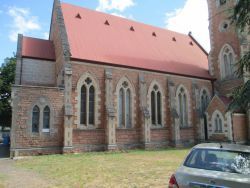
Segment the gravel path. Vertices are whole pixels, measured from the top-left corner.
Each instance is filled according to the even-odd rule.
[[[55,187],[57,186],[53,186],[52,182],[45,179],[45,178],[38,174],[34,172],[28,170],[22,169],[15,167],[15,161],[10,159],[0,159],[0,188],[4,187],[5,188],[40,188]]]

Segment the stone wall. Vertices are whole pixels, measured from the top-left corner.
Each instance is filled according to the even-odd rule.
[[[36,153],[59,153],[61,148],[63,144],[63,92],[57,88],[24,86],[13,86],[12,91],[12,96],[13,112],[11,134],[11,151],[12,155],[28,155]],[[44,132],[41,123],[39,124],[39,132],[37,133],[32,132],[32,112],[34,105],[40,106],[40,122],[41,122],[42,118],[42,114],[43,106],[48,105],[50,108],[50,127],[49,132]]]
[[[182,128],[180,131],[180,136],[184,146],[190,146],[195,143],[195,139],[197,138],[197,134],[196,136],[195,131],[192,127],[190,128]]]
[[[228,119],[232,116],[226,115],[226,111],[227,107],[226,106],[220,98],[216,95],[215,95],[212,100],[208,107],[206,112],[207,114],[208,133],[208,136],[209,140],[216,141],[228,141],[231,139],[232,139],[229,134],[231,134],[230,131],[232,130],[231,125],[232,124],[230,119]],[[222,120],[222,123],[223,131],[219,133],[220,132],[215,132],[215,123],[213,117],[213,116],[217,114],[219,114]]]
[[[72,91],[73,119],[72,148],[67,152],[101,151],[107,149],[107,113],[105,105],[105,70],[109,69],[112,73],[112,85],[114,97],[112,98],[115,112],[114,120],[117,149],[128,149],[144,147],[142,130],[142,112],[140,107],[139,82],[139,76],[143,75],[145,80],[146,92],[146,106],[150,109],[150,90],[156,83],[159,87],[162,95],[162,126],[158,127],[151,126],[150,133],[150,143],[148,143],[149,148],[164,148],[172,145],[178,143],[178,145],[189,146],[197,142],[199,136],[197,131],[201,125],[199,124],[200,120],[198,113],[200,104],[199,93],[202,89],[206,88],[209,96],[212,96],[212,88],[211,81],[193,78],[137,70],[133,69],[112,67],[103,65],[98,65],[91,63],[72,61]],[[29,155],[56,153],[62,153],[63,139],[65,135],[63,127],[64,117],[64,90],[61,91],[57,88],[30,86],[13,86],[13,110],[14,108],[11,151],[17,155]],[[84,74],[95,80],[97,97],[95,109],[97,110],[94,127],[88,128],[79,126],[78,122],[79,95],[78,84]],[[118,128],[117,100],[118,98],[117,91],[121,80],[127,80],[130,84],[133,100],[132,109],[132,128],[126,128],[122,129]],[[39,134],[33,134],[31,131],[31,111],[34,104],[43,102],[43,100],[48,101],[53,108],[53,122],[50,133],[44,133],[40,130]],[[180,85],[186,89],[188,100],[188,128],[179,128],[179,136],[180,140],[176,141],[176,138],[173,133],[177,125],[170,109],[170,103],[177,102],[176,93]],[[173,89],[170,91],[169,85],[170,81]],[[172,102],[171,94],[174,97]],[[175,107],[179,106],[175,104]]]
[[[230,17],[232,14],[231,8],[234,6],[236,1],[226,1],[226,3],[220,6],[219,1],[215,0],[207,0],[209,13],[209,25],[210,39],[211,49],[209,55],[209,70],[211,75],[217,79],[214,85],[216,90],[220,95],[224,95],[228,94],[236,87],[243,83],[243,79],[239,79],[235,77],[229,78],[223,80],[221,77],[221,67],[222,61],[220,53],[224,46],[227,45],[233,49],[235,62],[237,62],[240,58],[240,45],[238,36],[236,32],[235,24],[231,24]]]
[[[32,59],[24,58],[22,60],[22,78],[21,76],[22,85],[44,86],[55,86],[56,81],[55,80],[55,62],[51,61],[41,60]]]
[[[56,62],[55,69],[57,85],[64,85],[64,70],[65,66],[69,60],[69,58],[71,55],[69,47],[68,39],[64,22],[63,14],[62,13],[61,4],[59,0],[54,0],[52,15],[50,32],[50,36],[49,40],[53,41],[53,42],[55,49]]]
[[[163,127],[165,128],[158,128],[156,129],[152,128],[151,131],[151,146],[149,147],[154,148],[162,148],[167,147],[171,145],[171,137],[169,128]]]
[[[115,127],[118,127],[117,100],[118,100],[117,89],[117,85],[122,78],[129,81],[134,92],[132,95],[133,97],[132,129],[122,129],[116,128],[115,132],[116,136],[116,141],[118,148],[128,148],[141,147],[142,133],[141,135],[142,127],[142,113],[140,108],[139,85],[139,75],[143,74],[148,92],[153,83],[157,83],[161,89],[162,95],[162,101],[163,107],[162,111],[163,121],[162,127],[151,128],[151,138],[152,144],[159,146],[168,147],[174,138],[172,133],[173,127],[173,122],[172,115],[170,111],[170,103],[168,82],[173,82],[175,86],[173,92],[175,96],[178,87],[181,85],[186,88],[188,96],[188,107],[189,125],[188,129],[180,129],[181,138],[180,142],[186,145],[195,143],[198,138],[198,132],[200,119],[196,112],[199,110],[200,100],[198,99],[202,88],[206,88],[209,93],[208,95],[212,97],[212,88],[211,81],[185,77],[142,71],[133,69],[113,67],[102,65],[97,65],[94,63],[72,61],[72,100],[74,115],[73,119],[74,135],[79,134],[76,132],[82,132],[86,131],[79,123],[78,117],[80,96],[78,87],[78,83],[83,75],[88,75],[97,82],[98,87],[96,91],[98,94],[98,100],[95,108],[97,111],[96,115],[97,115],[94,127],[97,129],[103,129],[107,130],[107,114],[105,106],[105,70],[109,69],[112,73],[113,92],[114,96],[113,98],[115,113],[114,121]],[[149,97],[147,92],[147,105],[150,110]],[[78,144],[73,135],[73,147]],[[81,142],[85,142],[83,136]],[[197,89],[198,93],[195,93],[195,88]],[[107,145],[107,137],[105,142]],[[92,144],[96,144],[94,140]]]
[[[220,75],[219,54],[221,50],[221,49],[226,43],[230,45],[233,49],[236,55],[236,59],[238,59],[240,55],[240,50],[238,37],[236,33],[235,32],[235,25],[231,25],[230,22],[229,17],[232,12],[230,12],[230,7],[231,9],[234,5],[233,1],[227,1],[227,3],[221,6],[217,5],[219,1],[213,0],[207,0],[209,13],[209,24],[210,36],[211,50],[209,54],[209,58],[210,70],[211,74],[215,76],[219,81],[220,79]],[[229,21],[228,28],[222,31],[220,28],[221,24],[225,21]]]
[[[138,129],[116,129],[116,140],[118,147],[118,149],[132,149],[141,147],[140,138],[140,130]]]
[[[54,44],[56,60],[55,67],[55,72],[57,80],[57,83],[58,85],[63,84],[62,70],[63,68],[64,62],[63,55],[63,51],[62,44],[60,36],[58,23],[56,21],[56,17],[57,15],[56,10],[53,10],[53,14],[51,27],[50,40],[53,40],[53,44]]]
[[[92,129],[86,130],[74,129],[73,132],[73,152],[95,151],[102,151],[106,149],[105,138],[105,130],[103,129]]]
[[[235,113],[234,115],[233,113],[233,125],[234,141],[237,143],[247,143],[248,133],[247,121],[246,116],[245,114],[239,114]]]
[[[207,109],[208,134],[210,140],[215,141],[224,141],[240,143],[245,143],[247,142],[248,132],[247,119],[246,114],[232,113],[229,111],[227,111],[227,105],[222,102],[218,96],[214,96],[214,97],[211,102]],[[215,123],[213,117],[214,112],[215,114],[218,113],[222,118],[223,127],[223,131],[221,132],[216,132],[215,129]]]

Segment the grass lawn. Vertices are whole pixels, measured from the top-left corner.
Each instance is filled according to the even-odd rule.
[[[4,174],[0,174],[0,188],[4,188],[3,184],[2,183],[6,180],[6,176]]]
[[[168,150],[151,151],[137,150],[133,150],[126,152],[108,152],[88,153],[80,154],[58,155],[39,156],[23,160],[19,160],[16,164],[18,168],[25,168],[39,173],[49,179],[53,179],[57,182],[56,186],[61,187],[134,187],[167,187],[170,175],[172,174],[181,163],[190,149],[166,149]]]

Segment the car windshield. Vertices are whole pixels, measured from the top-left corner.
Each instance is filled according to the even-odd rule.
[[[250,174],[250,153],[245,152],[233,151],[229,151],[214,149],[194,149],[187,158],[185,162],[184,161],[184,166],[195,168],[218,171],[234,173],[245,174]]]

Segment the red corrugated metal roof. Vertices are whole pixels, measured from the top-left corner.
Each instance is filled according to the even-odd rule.
[[[27,37],[23,36],[22,45],[22,56],[25,57],[41,59],[51,60],[55,60],[55,53],[54,46],[52,41],[39,39],[35,38]]]
[[[103,13],[64,3],[62,3],[62,10],[69,42],[72,56],[72,59],[84,60],[111,64],[117,66],[123,66],[170,73],[197,77],[211,79],[211,77],[208,72],[208,61],[207,56],[196,43],[192,40],[190,36],[155,27],[129,20]],[[173,36],[177,40],[173,41]],[[133,27],[134,31],[130,28]]]

